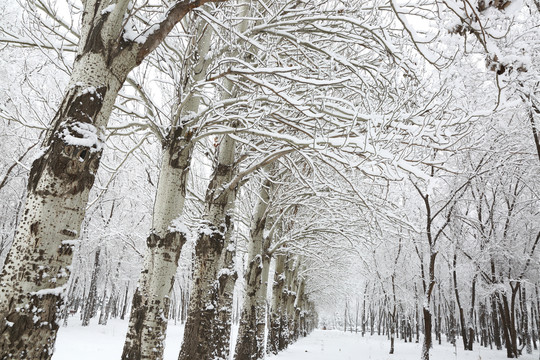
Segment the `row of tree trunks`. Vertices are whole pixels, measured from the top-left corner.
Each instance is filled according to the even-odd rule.
[[[214,166],[212,177],[206,193],[203,224],[199,232],[195,250],[196,255],[193,287],[179,360],[195,360],[202,359],[225,360],[229,358],[234,284],[237,278],[234,265],[235,245],[232,238],[233,224],[233,215],[239,184],[230,183],[237,174],[239,164],[235,162],[237,144],[233,138],[226,134],[219,145],[217,162]],[[221,99],[234,98],[239,91],[231,80],[225,79]],[[252,6],[246,2],[241,0],[239,14],[240,18],[247,16]],[[248,20],[242,20],[236,29],[241,33],[247,30]],[[231,127],[236,127],[238,123],[231,123]],[[234,49],[232,55],[237,55]]]
[[[500,344],[505,347],[508,358],[516,358],[524,352],[529,353],[538,348],[537,342],[539,330],[538,308],[540,300],[535,296],[528,295],[528,288],[536,290],[537,286],[532,287],[520,282],[510,283],[510,293],[500,291],[476,305],[475,296],[475,283],[474,278],[471,287],[471,306],[466,316],[464,311],[458,311],[452,301],[447,301],[444,306],[445,297],[438,291],[438,297],[433,297],[431,308],[436,310],[431,316],[432,327],[437,335],[438,331],[446,333],[447,341],[455,344],[456,338],[456,331],[459,327],[463,334],[463,346],[466,351],[472,347],[471,343],[478,342],[481,346],[493,348]],[[372,306],[377,314],[374,318],[379,319],[377,323],[368,324],[374,328],[382,328],[381,332],[389,337],[391,350],[395,331],[392,327],[393,311],[388,305],[389,298],[385,298]],[[401,332],[401,338],[407,342],[408,328],[412,328],[416,318],[407,316],[403,319],[395,320],[396,324],[400,324],[398,333]],[[425,316],[426,312],[424,308],[418,305],[422,309],[423,315],[420,320],[424,325],[424,334],[429,337],[425,330],[428,326]],[[453,297],[460,303],[459,292],[455,292],[454,281],[450,283],[454,292]],[[459,315],[460,323],[455,322],[455,314]],[[502,335],[502,339],[495,336],[499,331]],[[396,318],[400,317],[399,313],[395,313]],[[452,277],[456,276],[452,270]]]
[[[107,125],[116,98],[129,72],[157,47],[179,21],[192,9],[203,4],[206,0],[190,1],[178,1],[157,26],[148,28],[144,42],[129,41],[123,36],[125,19],[129,12],[130,0],[118,0],[113,8],[109,8],[110,2],[102,0],[85,0],[83,4],[81,33],[79,46],[67,90],[44,141],[42,155],[32,164],[28,183],[26,205],[1,274],[0,307],[0,358],[18,358],[47,359],[52,356],[58,327],[57,317],[61,312],[66,283],[69,277],[73,254],[74,240],[78,238],[88,199],[100,161],[102,152],[101,129]]]
[[[305,284],[304,280],[298,277],[298,273],[300,266],[299,259],[289,257],[285,255],[277,255],[275,269],[272,302],[268,322],[267,353],[275,354],[285,349],[300,336],[305,336],[311,332],[316,326],[318,322],[317,314],[313,305],[304,294]]]

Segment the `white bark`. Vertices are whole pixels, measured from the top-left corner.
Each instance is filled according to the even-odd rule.
[[[261,359],[264,358],[266,313],[266,298],[270,258],[268,255],[268,250],[270,243],[270,239],[264,237],[264,231],[266,227],[270,201],[271,185],[271,181],[267,178],[261,186],[259,197],[255,210],[252,222],[251,235],[251,240],[248,245],[248,260],[249,258],[248,270],[245,276],[246,284],[245,295],[235,353],[235,360]]]
[[[89,54],[83,56],[75,63],[73,76],[63,102],[53,122],[54,126],[48,134],[43,155],[34,162],[31,169],[24,215],[18,225],[16,234],[1,275],[2,288],[0,292],[0,317],[3,318],[0,357],[11,354],[27,358],[47,358],[51,356],[57,328],[56,317],[70,272],[69,267],[72,260],[73,240],[78,238],[88,196],[99,164],[102,148],[99,129],[106,124],[121,84],[113,70],[109,68],[102,54]],[[87,143],[80,140],[85,135],[95,140]],[[93,69],[92,74],[87,74],[84,69]]]
[[[236,141],[227,135],[222,140],[219,146],[218,160],[208,187],[205,202],[205,213],[202,226],[199,232],[196,247],[196,256],[192,294],[191,294],[187,319],[184,332],[184,338],[178,360],[192,360],[207,359],[224,360],[228,359],[229,339],[225,337],[229,331],[232,309],[223,311],[217,309],[233,305],[230,295],[237,275],[232,271],[232,252],[224,249],[226,244],[230,244],[229,238],[233,227],[232,215],[236,198],[238,183],[228,186],[237,172],[235,164],[236,146]],[[232,82],[225,78],[222,99],[233,98],[237,93]],[[243,18],[251,10],[249,4],[242,0],[240,14]],[[247,25],[247,21],[243,20],[238,27],[240,32],[245,32]]]
[[[234,164],[235,152],[235,140],[227,135],[220,144],[218,158],[206,196],[205,214],[195,249],[196,253],[196,259],[192,293],[190,299],[188,318],[185,326],[184,339],[178,360],[221,359],[226,359],[225,355],[215,353],[215,348],[221,348],[213,337],[217,310],[218,306],[217,299],[219,290],[219,282],[220,260],[228,233],[233,227],[232,216],[237,189],[222,186],[232,180],[236,172]]]
[[[148,247],[138,286],[134,295],[129,327],[122,357],[124,359],[162,359],[167,325],[166,319],[169,309],[169,298],[174,282],[174,276],[177,270],[179,257],[183,246],[187,239],[187,229],[182,220],[187,182],[194,144],[191,140],[191,129],[183,125],[182,117],[198,111],[200,101],[200,97],[190,93],[185,103],[180,105],[178,115],[180,121],[173,123],[163,151],[160,176],[156,196],[153,215],[153,226],[147,242]],[[198,41],[193,48],[198,61],[194,63],[192,69],[186,69],[188,83],[186,89],[205,77],[209,62],[206,57],[210,47],[212,32],[205,22],[199,19],[196,34],[194,38]]]
[[[276,354],[284,347],[280,345],[280,336],[282,328],[281,315],[281,306],[283,301],[285,281],[285,255],[278,255],[276,258],[275,272],[272,293],[272,301],[270,319],[267,347],[269,353]]]

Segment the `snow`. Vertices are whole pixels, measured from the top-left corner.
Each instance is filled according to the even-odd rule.
[[[60,135],[64,142],[69,145],[87,147],[89,148],[91,152],[100,151],[103,147],[103,139],[101,139],[98,130],[94,125],[87,123],[80,122],[76,122],[71,124],[70,128],[65,128]]]
[[[50,288],[39,290],[40,291],[31,292],[32,295],[35,295],[39,297],[41,296],[48,295],[60,295],[64,293],[67,289],[67,284],[64,285],[59,287],[54,288]],[[51,279],[51,282],[56,282],[56,278],[52,278],[54,279]]]
[[[306,338],[300,339],[286,350],[276,356],[268,356],[269,359],[276,360],[354,360],[360,359],[381,360],[419,360],[422,347],[422,343],[405,343],[401,340],[395,339],[395,353],[390,356],[389,351],[390,341],[384,336],[367,336],[363,337],[359,334],[353,333],[346,333],[336,330],[316,330]],[[506,352],[493,350],[475,345],[475,350],[464,352],[460,346],[456,350],[452,345],[443,342],[442,346],[435,344],[430,353],[432,359],[441,360],[457,359],[462,360],[502,360],[506,358]],[[525,360],[538,359],[538,352],[536,351],[531,355],[524,355],[519,358]]]
[[[116,4],[112,4],[106,7],[106,8],[102,10],[101,14],[104,15],[108,13],[111,13],[115,8]]]
[[[81,241],[80,239],[75,239],[73,240],[62,240],[62,244],[65,245],[70,245],[74,246],[78,245]]]
[[[287,349],[276,356],[270,355],[266,358],[274,360],[347,360],[351,359],[380,360],[420,360],[421,343],[405,343],[401,340],[395,339],[395,355],[389,355],[389,340],[384,336],[368,336],[363,337],[358,333],[346,333],[336,330],[316,330],[306,338],[301,338]],[[92,360],[96,359],[105,360],[115,360],[120,358],[128,323],[122,320],[110,319],[107,326],[97,325],[97,318],[93,319],[90,325],[82,328],[78,315],[69,318],[68,326],[60,328],[53,360]],[[465,353],[459,345],[457,349],[444,341],[442,345],[435,344],[430,354],[432,359],[441,360],[457,359],[462,360],[502,360],[506,358],[506,352],[481,347],[475,343],[475,351]],[[183,325],[170,321],[165,342],[164,360],[177,360],[183,336]],[[531,355],[525,354],[520,357],[521,360],[538,360],[538,353],[537,349]],[[233,338],[237,336],[237,327],[233,326],[232,330]]]
[[[128,41],[132,41],[140,44],[144,44],[149,36],[156,32],[160,29],[160,24],[155,24],[151,26],[143,32],[138,33],[134,25],[130,18],[124,28],[124,32],[123,36],[124,40]]]
[[[28,163],[31,164],[36,160],[42,157],[46,153],[50,146],[45,146],[47,147],[41,147],[29,158]]]
[[[81,326],[78,316],[70,317],[67,327],[62,326],[58,333],[58,339],[52,359],[55,360],[90,360],[99,359],[104,360],[121,358],[123,343],[127,330],[128,322],[117,319],[109,319],[107,326],[97,325],[97,318],[93,318],[89,326],[85,327]],[[183,334],[183,326],[175,326],[174,323],[170,323],[168,329],[166,341],[166,346],[164,354],[166,359],[176,359],[179,353],[180,345]]]
[[[223,276],[231,276],[235,274],[234,270],[227,268],[223,268],[219,270],[217,277],[218,279],[222,277]]]
[[[180,216],[172,221],[168,229],[169,231],[183,233],[187,240],[189,241],[190,237],[190,232],[185,223],[182,215],[180,215]]]
[[[97,325],[98,317],[92,319],[90,325],[86,327],[81,326],[81,322],[78,314],[69,318],[68,322],[68,326],[61,326],[59,330],[54,354],[52,360],[93,360],[97,359],[104,360],[115,360],[120,359],[128,326],[128,320],[109,319],[107,326]],[[173,321],[169,321],[165,343],[164,360],[177,360],[183,338],[184,326],[178,322],[176,325]],[[233,339],[237,337],[238,327],[233,325],[231,332]]]

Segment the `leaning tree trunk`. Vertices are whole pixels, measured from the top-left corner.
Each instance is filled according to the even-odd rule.
[[[224,248],[227,231],[232,231],[232,215],[237,188],[224,187],[224,184],[230,183],[235,173],[234,159],[235,155],[235,141],[227,135],[220,144],[218,162],[214,170],[207,192],[205,200],[205,213],[195,249],[196,255],[195,271],[192,292],[190,298],[189,310],[184,332],[184,339],[178,360],[224,359],[221,354],[216,354],[213,341],[213,335],[218,305],[217,298],[220,291],[218,279],[220,260]]]
[[[127,73],[118,69],[118,64],[113,61],[114,66],[108,65],[106,49],[97,49],[88,35],[86,43],[82,41],[67,91],[44,142],[44,152],[32,165],[28,182],[26,206],[0,277],[2,288],[0,292],[0,358],[48,359],[52,356],[58,325],[56,321],[69,275],[75,241],[78,237],[88,198],[102,154],[101,128],[106,125],[118,92]],[[109,27],[120,26],[122,18],[118,18],[118,24],[108,23]],[[87,31],[99,31],[93,28]]]
[[[251,240],[248,246],[248,258],[249,260],[248,269],[245,276],[245,296],[242,310],[237,342],[235,352],[235,360],[263,359],[265,354],[264,349],[264,345],[266,317],[266,299],[269,265],[270,259],[267,252],[270,243],[269,238],[264,236],[264,231],[266,226],[269,207],[271,182],[267,178],[261,186],[259,197],[255,210],[251,231]]]
[[[178,1],[168,11],[162,21],[147,29],[143,35],[144,41],[129,41],[123,36],[125,15],[128,15],[130,0],[118,0],[113,8],[109,7],[111,1],[97,0],[85,0],[83,12],[80,43],[68,88],[44,142],[44,153],[32,164],[28,184],[26,206],[0,277],[0,281],[3,285],[0,291],[0,340],[0,358],[49,359],[52,355],[58,327],[57,314],[61,309],[63,295],[70,272],[74,243],[78,236],[88,200],[88,195],[93,184],[102,153],[101,129],[106,126],[118,93],[129,72],[157,47],[177,23],[193,8],[201,5],[208,0]]]
[[[179,123],[172,126],[164,144],[161,169],[153,212],[152,232],[147,239],[147,250],[138,285],[133,297],[129,326],[121,359],[161,359],[163,355],[170,301],[170,297],[181,251],[187,239],[187,229],[182,220],[189,170],[192,158],[193,144],[191,140],[193,132],[190,127],[184,126],[181,116],[198,112],[200,97],[191,93],[183,105]],[[194,61],[187,64],[190,68],[185,71],[188,81],[182,82],[185,92],[189,92],[191,84],[204,78],[209,62],[206,56],[209,50],[211,37],[211,27],[205,27],[206,23],[199,19],[196,25],[197,29],[192,40]]]

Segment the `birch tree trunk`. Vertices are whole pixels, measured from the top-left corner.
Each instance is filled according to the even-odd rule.
[[[267,302],[266,299],[270,257],[268,255],[268,248],[270,244],[270,238],[264,235],[268,214],[270,200],[271,182],[268,178],[264,180],[260,190],[259,199],[256,206],[251,231],[251,241],[248,245],[248,258],[250,260],[245,278],[246,283],[245,296],[242,311],[235,353],[235,360],[263,359],[265,354],[264,347]]]
[[[169,311],[171,293],[181,251],[187,239],[187,229],[182,220],[188,177],[194,145],[191,140],[193,131],[182,123],[182,117],[197,112],[199,107],[200,97],[190,93],[183,107],[179,124],[173,124],[164,144],[160,174],[154,207],[151,233],[147,239],[147,249],[138,285],[133,297],[129,326],[121,359],[162,359],[167,326],[167,315]],[[186,69],[186,81],[182,81],[186,93],[194,83],[204,78],[209,62],[206,57],[210,47],[212,30],[200,18],[192,42],[194,51],[192,57],[195,61],[189,64],[190,69]]]
[[[189,310],[184,332],[184,339],[178,360],[227,359],[221,354],[217,354],[213,342],[214,327],[218,306],[217,299],[220,286],[218,279],[220,260],[224,248],[227,232],[233,230],[232,214],[237,189],[222,186],[232,181],[236,171],[234,162],[235,154],[235,141],[227,135],[220,144],[218,161],[214,169],[205,199],[205,213],[203,223],[199,231],[197,243],[195,247],[196,259],[193,287],[190,299]]]
[[[0,293],[0,358],[49,359],[52,355],[58,327],[56,320],[62,304],[62,299],[70,272],[69,267],[72,261],[74,239],[78,238],[90,190],[93,185],[102,152],[101,129],[106,126],[117,95],[129,72],[160,44],[165,37],[190,9],[204,4],[205,0],[178,1],[169,10],[162,21],[147,29],[143,41],[138,42],[126,40],[123,35],[124,18],[128,12],[129,0],[118,0],[111,9],[111,1],[97,0],[85,0],[84,5],[80,43],[68,88],[44,141],[43,153],[32,165],[29,176],[26,205],[0,278],[2,285]]]

